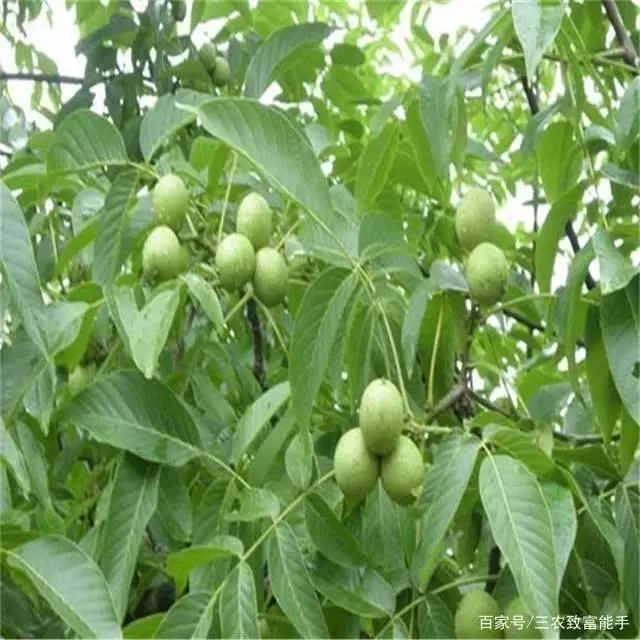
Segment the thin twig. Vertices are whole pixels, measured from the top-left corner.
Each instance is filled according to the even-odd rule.
[[[437,402],[433,409],[429,411],[425,417],[425,424],[431,422],[435,417],[451,408],[460,397],[466,393],[466,387],[463,381],[462,382],[453,387],[450,391]]]
[[[637,54],[632,41],[628,34],[615,0],[601,0],[608,18],[613,27],[616,38],[623,51],[623,59],[634,68],[637,68],[638,64]]]
[[[43,82],[55,84],[76,84],[81,85],[85,83],[85,79],[84,78],[48,73],[22,72],[0,72],[0,81],[13,80],[21,80]]]

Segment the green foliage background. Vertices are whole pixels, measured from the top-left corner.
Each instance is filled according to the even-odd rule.
[[[21,28],[49,8],[39,0],[3,2],[2,36],[14,47],[17,73],[0,71],[0,302],[2,307],[0,497],[1,629],[3,637],[401,637],[450,638],[459,598],[470,588],[488,589],[504,609],[518,593],[534,616],[625,616],[625,626],[593,631],[590,637],[637,637],[640,624],[638,446],[640,414],[640,328],[638,296],[639,104],[637,7],[627,0],[493,2],[483,29],[434,39],[423,25],[432,3],[391,0],[348,2],[197,0],[189,3],[190,28],[218,19],[215,43],[231,64],[231,84],[215,88],[189,36],[178,35],[169,3],[158,0],[136,12],[128,2],[65,1],[76,12],[85,77],[69,79]],[[379,485],[361,505],[346,504],[332,477],[332,453],[340,434],[357,423],[358,401],[368,381],[386,375],[401,389],[409,411],[406,427],[424,451],[425,481],[418,502],[407,509],[393,504]],[[275,238],[291,266],[287,303],[270,311],[246,295],[223,292],[213,265],[219,231],[231,232],[238,203],[250,189],[262,193],[275,211]],[[504,302],[477,310],[468,301],[463,252],[454,234],[454,205],[472,184],[486,187],[500,206],[527,191],[527,222],[512,232],[500,225],[496,241],[512,265]],[[190,271],[155,288],[141,277],[141,246],[154,221],[148,193],[158,177],[173,171],[190,189],[189,221],[179,235],[191,254]],[[400,52],[392,34],[403,11],[409,13],[411,62],[423,70],[419,84],[380,72]],[[51,126],[37,129],[6,94],[3,84],[36,78],[32,106]],[[75,96],[62,103],[59,86],[77,84]],[[274,80],[280,89],[271,105],[261,99]],[[551,629],[548,637],[576,637],[579,631]],[[105,87],[104,109],[93,101],[97,86]],[[45,90],[55,110],[41,106]]]

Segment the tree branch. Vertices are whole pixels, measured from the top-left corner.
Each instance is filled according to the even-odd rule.
[[[539,113],[540,110],[538,98],[533,89],[530,85],[526,77],[521,77],[521,81],[530,110],[532,115],[534,116]],[[571,221],[568,219],[564,229],[566,235],[570,242],[574,253],[578,253],[581,249],[579,242]],[[597,285],[588,270],[585,279],[585,284],[590,291],[592,289]]]
[[[435,417],[451,408],[467,391],[466,385],[462,382],[455,386],[444,396],[437,402],[431,411],[429,411],[425,417],[425,422],[428,423],[432,421]]]
[[[252,297],[247,303],[247,318],[252,330],[253,338],[253,351],[254,355],[253,370],[253,374],[263,391],[267,389],[265,366],[263,347],[263,341],[261,325],[257,310],[257,303]]]
[[[13,80],[23,80],[45,82],[56,84],[76,84],[81,85],[85,83],[84,78],[56,74],[21,72],[12,73],[6,72],[0,72],[0,81]]]
[[[634,68],[638,68],[638,61],[636,52],[632,41],[628,34],[615,0],[602,0],[605,12],[614,30],[616,38],[623,51],[623,59]]]

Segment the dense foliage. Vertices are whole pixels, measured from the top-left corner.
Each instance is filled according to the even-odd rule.
[[[85,77],[69,77],[50,58],[55,42],[29,42],[24,27],[53,13],[42,0],[4,0],[0,33],[16,54],[0,73],[0,242],[2,331],[0,354],[0,500],[1,632],[3,637],[243,637],[637,637],[640,628],[639,517],[640,340],[638,255],[640,126],[636,7],[629,0],[500,0],[488,6],[482,28],[432,37],[429,16],[437,1],[177,0],[65,0],[77,20]],[[13,104],[7,87],[34,79],[30,113]],[[202,47],[193,36],[204,24],[216,36]],[[462,14],[471,0],[452,0]],[[78,89],[63,102],[60,87]]]

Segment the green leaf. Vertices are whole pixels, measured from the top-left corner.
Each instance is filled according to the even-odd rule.
[[[637,488],[632,488],[621,484],[616,490],[615,503],[615,515],[617,527],[624,542],[624,563],[622,583],[622,591],[624,598],[631,610],[636,625],[640,624],[640,576],[637,570],[640,562],[640,501],[640,495]]]
[[[622,153],[628,150],[640,134],[640,77],[635,77],[628,85],[620,103],[616,119],[615,139],[618,151]]]
[[[232,456],[237,463],[249,449],[252,444],[260,435],[262,431],[276,414],[289,400],[291,393],[291,385],[287,382],[283,382],[268,390],[249,407],[240,420],[235,430],[232,447]]]
[[[33,492],[44,508],[50,512],[54,511],[51,493],[48,480],[49,465],[45,458],[42,450],[31,428],[23,422],[19,422],[16,426],[15,430],[18,437],[18,444],[23,454],[25,462],[31,481]]]
[[[640,177],[637,171],[633,171],[621,168],[613,163],[607,163],[601,170],[601,175],[605,178],[613,182],[624,186],[636,191],[640,190]]]
[[[558,250],[558,244],[563,236],[567,222],[572,221],[579,211],[586,183],[580,183],[565,193],[553,204],[538,233],[535,246],[535,256],[536,278],[542,292],[546,293],[550,292],[551,282]]]
[[[421,638],[440,639],[448,639],[454,637],[454,621],[453,614],[447,605],[439,595],[428,595],[418,608],[418,625],[419,635]]]
[[[600,317],[603,339],[611,373],[621,399],[630,415],[636,423],[640,425],[640,386],[638,382],[640,377],[640,303],[638,291],[640,282],[640,277],[636,276],[625,288],[603,297],[601,302]]]
[[[640,440],[640,430],[637,423],[631,417],[625,407],[622,407],[621,415],[620,436],[620,465],[622,473],[627,473],[635,458]]]
[[[574,129],[568,121],[555,121],[539,137],[536,147],[536,152],[540,177],[546,197],[550,204],[554,204],[564,194],[575,186],[580,175],[584,158],[583,149],[575,143]]]
[[[186,284],[193,299],[200,304],[202,308],[217,329],[220,330],[224,327],[224,318],[220,302],[214,288],[208,282],[198,275],[194,273],[187,273],[180,277]]]
[[[232,522],[249,522],[265,518],[273,518],[277,517],[280,511],[280,503],[278,497],[268,490],[260,488],[252,488],[244,491],[240,497],[240,505],[238,509],[227,514],[225,519]]]
[[[558,607],[557,588],[559,581],[557,575],[557,563],[553,524],[544,493],[535,478],[521,462],[502,455],[495,456],[489,455],[481,464],[479,481],[481,500],[490,525],[493,537],[508,564],[521,597],[533,615],[552,617],[557,614]]]
[[[385,186],[395,159],[399,138],[399,127],[397,122],[392,122],[385,127],[380,134],[371,140],[360,156],[355,182],[355,197],[358,211],[360,215],[370,209]]]
[[[369,618],[377,618],[386,617],[393,614],[395,599],[392,587],[377,573],[369,568],[363,573],[355,569],[350,570],[330,565],[326,560],[311,568],[311,580],[320,594],[342,609],[360,617]]]
[[[212,135],[220,139],[249,160],[282,192],[302,206],[308,215],[311,224],[303,238],[313,247],[321,247],[340,256],[354,256],[354,251],[349,242],[351,221],[334,209],[326,181],[314,152],[305,136],[284,113],[250,100],[238,98],[220,98],[200,106],[197,112],[203,127]]]
[[[170,94],[160,96],[154,106],[145,113],[141,123],[139,136],[140,148],[147,163],[156,153],[178,130],[187,125],[195,119],[194,115],[179,106],[186,105],[196,107],[211,99],[210,95],[187,89],[179,89],[174,95]]]
[[[161,469],[158,499],[158,507],[155,514],[162,523],[165,529],[174,540],[190,541],[193,530],[193,517],[191,499],[188,488],[184,479],[182,470],[166,466]]]
[[[3,420],[0,417],[0,459],[7,467],[12,474],[22,492],[27,496],[31,490],[31,484],[28,470],[22,453],[15,442],[12,435],[6,428]]]
[[[167,613],[154,634],[154,638],[171,640],[178,638],[184,639],[191,638],[208,638],[211,624],[212,614],[210,607],[210,593],[197,591],[188,593],[176,601]]]
[[[432,75],[428,75],[423,77],[420,89],[420,115],[429,145],[429,151],[436,170],[436,174],[441,180],[448,181],[449,177],[449,163],[451,159],[452,146],[453,142],[449,124],[450,104],[448,96],[449,92],[449,84],[447,80]]]
[[[322,42],[333,30],[330,26],[324,23],[305,23],[288,26],[270,33],[268,37],[257,50],[251,59],[247,71],[243,93],[246,97],[259,99],[266,90],[278,72],[303,53],[307,49]]]
[[[422,324],[428,301],[432,293],[432,288],[429,280],[423,280],[414,290],[412,294],[403,320],[401,342],[404,359],[409,377],[413,373],[416,354],[419,342]]]
[[[187,410],[169,388],[158,381],[144,379],[138,372],[124,371],[110,374],[100,378],[66,405],[62,411],[60,420],[70,422],[88,431],[96,440],[130,452],[146,460],[174,466],[181,466],[196,456],[203,454],[197,428]]]
[[[82,637],[99,638],[121,638],[122,634],[110,592],[104,577],[92,559],[73,542],[60,536],[44,536],[7,552],[9,564],[25,573],[29,578],[39,593],[66,624]]]
[[[635,276],[638,270],[616,249],[613,239],[609,233],[603,229],[597,229],[592,240],[594,251],[599,264],[600,274],[600,286],[602,294],[606,295],[626,287],[631,279]]]
[[[331,561],[343,567],[356,567],[370,564],[368,559],[351,533],[340,521],[321,496],[317,494],[310,494],[305,503],[305,523],[310,536],[319,551]]]
[[[121,459],[116,472],[107,515],[101,535],[101,549],[99,557],[99,563],[109,586],[118,618],[122,621],[127,608],[130,589],[144,532],[147,525],[157,506],[159,470],[157,466],[142,461],[126,453]]]
[[[82,171],[87,169],[126,164],[128,159],[125,144],[117,128],[105,118],[86,109],[80,109],[67,116],[57,128],[53,142],[48,151],[47,162],[49,170],[53,172]]]
[[[268,542],[267,549],[267,560],[273,593],[285,614],[303,638],[328,638],[329,634],[321,606],[311,582],[298,541],[292,528],[283,521],[275,529]]]
[[[168,338],[180,301],[180,288],[171,288],[162,291],[154,296],[136,316],[130,335],[130,346],[133,358],[137,366],[147,379],[152,379],[158,360]]]
[[[456,433],[450,436],[440,445],[434,458],[434,463],[427,472],[419,504],[423,534],[412,561],[412,572],[423,589],[428,585],[430,579],[440,560],[445,537],[468,485],[480,446],[480,441],[475,437],[462,436]]]
[[[294,486],[300,490],[305,490],[310,484],[313,474],[313,442],[309,432],[300,432],[293,437],[285,453],[285,465],[288,476]]]
[[[544,482],[541,486],[551,517],[556,555],[557,593],[560,593],[562,582],[575,542],[577,530],[577,517],[573,499],[571,492],[568,488],[556,483]]]
[[[3,280],[5,277],[10,292],[26,331],[33,342],[43,353],[47,353],[47,347],[44,323],[45,307],[40,286],[40,279],[28,227],[18,203],[4,183],[0,179],[0,258]]]
[[[138,313],[138,308],[133,289],[129,287],[116,287],[106,289],[105,296],[110,315],[118,331],[119,336],[130,353],[131,347],[130,343],[132,330]]]
[[[621,408],[621,401],[610,370],[604,345],[598,309],[590,306],[587,313],[585,335],[586,356],[585,360],[586,372],[592,402],[605,443],[609,442]]]
[[[356,278],[339,269],[331,268],[324,272],[307,288],[296,317],[292,335],[289,355],[290,361],[289,371],[291,386],[293,407],[301,429],[307,430],[313,405],[327,369],[334,344],[339,337],[345,311],[357,285]]]
[[[524,51],[528,83],[532,83],[535,72],[544,54],[554,40],[559,30],[568,4],[568,0],[557,0],[557,2],[542,2],[538,0],[519,0],[512,4],[512,12],[515,31]]]
[[[147,640],[150,638],[154,638],[160,624],[165,616],[164,612],[154,614],[135,620],[123,628],[123,637],[127,640]]]
[[[234,556],[240,557],[244,552],[242,541],[235,537],[227,535],[216,535],[205,545],[194,545],[169,554],[167,558],[167,572],[176,582],[177,591],[181,592],[186,584],[189,574],[195,569],[211,562],[221,559],[226,559]]]
[[[98,283],[104,286],[110,285],[118,274],[125,257],[125,235],[129,219],[128,214],[137,200],[138,180],[138,172],[131,170],[127,170],[118,174],[106,196],[104,205],[100,213],[94,248],[94,258],[92,270],[93,279]]]
[[[495,425],[488,425],[483,434],[486,439],[494,443],[511,456],[525,464],[531,472],[539,476],[544,476],[552,474],[556,468],[552,459],[535,443],[533,436],[522,432],[514,428]]]
[[[247,563],[241,561],[227,577],[219,598],[219,614],[221,626],[221,637],[226,638],[243,638],[250,639],[259,638],[257,602],[255,584],[253,572]]]

